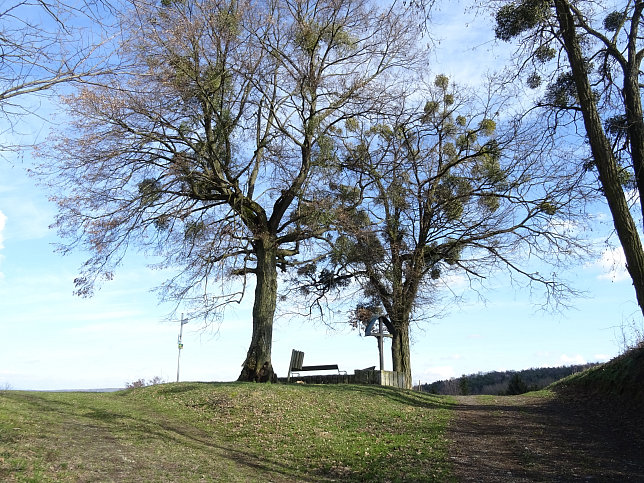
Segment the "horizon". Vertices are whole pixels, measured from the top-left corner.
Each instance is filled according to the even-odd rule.
[[[509,374],[540,370],[545,369],[556,369],[579,368],[582,370],[609,362],[615,358],[602,362],[588,362],[581,364],[569,364],[553,366],[547,366],[533,367],[516,370],[516,369],[481,371],[451,377],[446,379],[438,379],[433,381],[423,382],[419,386],[431,385],[435,383],[487,375],[492,373]],[[116,392],[133,388],[128,386],[135,381],[126,381],[122,386],[116,387],[94,387],[72,388],[29,389],[24,389],[9,387],[0,387],[0,391],[50,392],[89,392],[93,393]],[[144,388],[155,385],[189,383],[204,384],[227,384],[241,382],[236,380],[220,381],[194,380],[182,380],[178,381],[170,380],[160,380],[156,382],[150,382],[153,380],[145,380]],[[614,357],[619,357],[629,350],[628,349]],[[420,384],[414,384],[413,389],[417,388]],[[283,384],[283,382],[279,382],[276,384]],[[282,378],[286,376],[278,376]]]

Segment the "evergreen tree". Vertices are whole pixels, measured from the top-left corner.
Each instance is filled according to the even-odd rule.
[[[506,393],[508,395],[517,395],[522,394],[528,392],[528,387],[522,379],[518,373],[515,373],[510,380],[508,386]]]

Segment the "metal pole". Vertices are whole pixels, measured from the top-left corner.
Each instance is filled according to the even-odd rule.
[[[183,312],[181,315],[180,328],[180,330],[178,338],[178,348],[177,369],[177,375],[176,382],[179,382],[180,360],[181,351],[183,347],[182,340],[182,333],[183,327],[187,322],[188,321],[184,322]]]

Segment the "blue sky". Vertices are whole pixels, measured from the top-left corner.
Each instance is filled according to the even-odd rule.
[[[91,300],[72,296],[73,281],[84,258],[81,252],[63,258],[52,246],[60,240],[48,228],[55,214],[55,207],[47,201],[47,193],[24,173],[34,162],[27,151],[23,160],[9,154],[8,160],[0,160],[0,347],[0,389],[64,389],[122,387],[126,381],[158,376],[168,381],[176,380],[178,320],[165,320],[173,306],[160,304],[152,290],[170,273],[152,271],[136,252],[125,259],[113,282],[104,285]],[[641,327],[641,317],[619,250],[607,250],[604,255],[573,268],[566,275],[577,289],[588,291],[588,297],[572,300],[573,308],[558,314],[539,312],[537,305],[542,300],[512,286],[501,274],[490,282],[483,302],[473,294],[460,304],[449,304],[445,316],[412,329],[412,371],[415,384],[484,371],[563,365],[607,360],[621,351],[622,327],[634,323]],[[197,320],[185,325],[181,358],[181,380],[226,381],[237,379],[251,337],[250,297],[243,304],[229,308],[218,326],[205,327]],[[279,317],[274,331],[273,364],[279,376],[286,375],[291,349],[304,350],[306,363],[338,363],[343,370],[351,370],[379,364],[375,338],[365,338],[336,321],[339,329],[310,324],[305,318]],[[492,44],[491,22],[469,18],[456,8],[437,16],[436,35],[445,39],[438,44],[436,73],[444,73],[462,82],[474,83],[488,68],[493,68],[508,50]],[[611,230],[605,207],[597,206],[593,236],[600,243]],[[41,120],[30,120],[21,130],[41,141],[47,132]],[[456,277],[450,287],[457,292],[467,287]],[[392,368],[388,351],[385,358],[386,368]]]

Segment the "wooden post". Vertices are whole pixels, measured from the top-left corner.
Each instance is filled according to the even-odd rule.
[[[379,320],[379,329],[377,337],[378,341],[378,342],[380,369],[382,372],[384,369],[384,350],[383,339],[384,335],[382,317],[380,317]]]

